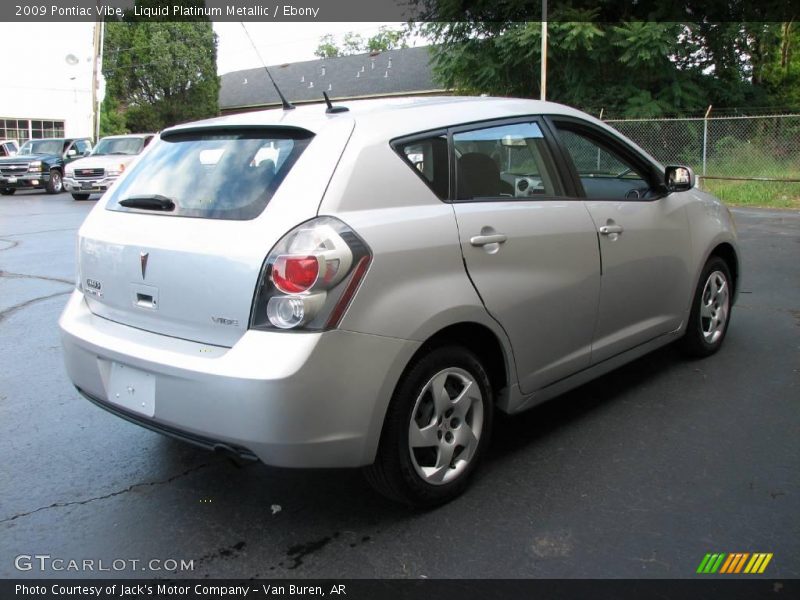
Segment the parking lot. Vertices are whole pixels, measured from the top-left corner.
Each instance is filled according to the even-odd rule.
[[[85,573],[18,571],[15,556],[45,554],[64,559],[126,560],[123,570],[93,574],[138,577],[395,577],[406,578],[623,577],[690,578],[707,552],[774,552],[767,574],[773,577],[800,577],[800,211],[735,210],[743,255],[743,291],[735,308],[727,340],[720,353],[704,361],[686,361],[670,346],[520,416],[498,419],[489,457],[470,490],[455,502],[429,512],[415,512],[386,502],[368,487],[357,470],[295,471],[236,463],[134,426],[91,405],[73,389],[64,372],[56,321],[73,285],[75,233],[94,202],[75,202],[67,193],[53,196],[24,192],[0,199],[0,569],[0,577],[78,577]],[[192,570],[142,571],[142,564],[152,560],[194,561]]]

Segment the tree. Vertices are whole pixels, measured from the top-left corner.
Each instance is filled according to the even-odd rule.
[[[112,135],[126,134],[130,132],[126,126],[125,120],[125,116],[119,109],[119,105],[110,94],[106,94],[101,107],[100,116],[100,137]]]
[[[368,52],[379,52],[408,47],[409,28],[393,29],[387,26],[381,26],[375,35],[365,40],[363,36],[355,32],[348,32],[344,34],[342,42],[338,43],[335,37],[331,34],[327,34],[321,37],[314,54],[321,58],[331,58],[341,56],[346,56]]]
[[[780,23],[774,51],[768,58],[764,67],[762,78],[765,87],[768,92],[781,108],[792,107],[800,107],[800,28],[796,22]]]
[[[364,52],[365,43],[363,37],[359,33],[349,32],[344,35],[342,46],[342,55],[352,55]]]
[[[732,107],[791,105],[792,90],[797,90],[797,82],[787,88],[783,83],[791,83],[791,60],[784,60],[780,40],[788,40],[788,56],[795,45],[791,27],[778,22],[761,22],[771,17],[762,4],[720,0],[714,3],[715,14],[728,15],[723,23],[701,18],[705,4],[699,0],[683,0],[678,3],[600,0],[550,1],[548,40],[548,98],[588,109],[601,109],[623,117],[654,117],[677,112],[699,112],[709,105]],[[541,22],[521,20],[539,18],[540,2],[531,0],[416,0],[425,11],[415,30],[433,43],[431,62],[435,78],[446,87],[467,93],[539,97]],[[667,19],[691,14],[699,17],[697,23],[679,23]],[[762,17],[762,21],[736,21],[733,17]],[[763,0],[770,8],[779,0]]]
[[[594,23],[591,13],[574,15],[581,20],[550,22],[548,36],[548,99],[586,108],[602,108],[629,116],[648,117],[662,115],[668,112],[697,110],[704,105],[694,70],[680,70],[671,59],[681,28],[679,24],[638,22],[611,24]],[[481,23],[429,23],[422,26],[421,32],[437,45],[432,53],[433,74],[444,86],[465,92],[524,97],[540,97],[540,58],[541,24],[537,22]]]
[[[314,53],[316,57],[325,58],[333,58],[341,55],[341,49],[336,44],[335,37],[331,34],[326,34],[320,38],[318,46]]]
[[[209,20],[164,21],[153,18],[136,17],[130,10],[121,21],[109,22],[106,27],[104,46],[103,74],[106,79],[107,94],[124,115],[125,126],[133,132],[156,131],[177,123],[218,115],[219,78],[216,73],[216,52],[217,38]],[[137,0],[137,5],[162,5],[164,0]],[[185,1],[183,5],[200,6],[202,2]]]
[[[376,35],[372,36],[366,41],[365,50],[371,52],[381,52],[401,48],[408,48],[408,43],[407,41],[411,31],[407,28],[403,29],[393,29],[386,26],[381,26]]]

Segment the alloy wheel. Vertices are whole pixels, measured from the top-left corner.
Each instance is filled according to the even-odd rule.
[[[726,276],[718,269],[710,274],[705,284],[701,298],[700,315],[702,335],[708,344],[714,344],[720,339],[724,332],[728,317],[730,305],[729,287]]]
[[[451,367],[434,375],[423,388],[414,405],[409,425],[408,438],[412,464],[417,473],[427,484],[438,485],[450,483],[462,474],[476,454],[482,433],[484,416],[483,397],[478,383],[470,373],[460,368]]]

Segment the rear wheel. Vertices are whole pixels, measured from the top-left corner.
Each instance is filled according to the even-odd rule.
[[[474,354],[460,346],[448,346],[434,349],[413,364],[398,385],[387,412],[377,458],[374,464],[365,469],[365,475],[372,486],[388,498],[414,506],[434,506],[451,500],[465,489],[488,444],[492,424],[493,394],[486,370]]]
[[[5,195],[13,195],[16,191],[16,189],[12,188],[3,188],[5,189],[0,189],[0,194]]]
[[[712,256],[705,265],[700,277],[693,301],[686,333],[681,342],[682,351],[690,357],[704,357],[715,353],[721,346],[726,335],[731,313],[732,287],[732,280],[729,267],[723,259],[717,256]]]
[[[79,201],[88,200],[90,196],[90,194],[80,193],[72,193],[72,196],[74,200]]]
[[[46,190],[48,194],[56,194],[62,192],[63,188],[62,173],[57,169],[51,169],[50,172],[50,178],[46,186]]]

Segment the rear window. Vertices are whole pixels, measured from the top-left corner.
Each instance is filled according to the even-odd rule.
[[[114,189],[107,205],[109,210],[189,217],[236,220],[252,219],[262,213],[280,184],[314,135],[304,130],[275,129],[237,130],[225,131],[216,129],[199,132],[177,132],[164,136],[133,168],[126,178]],[[167,199],[175,205],[173,209],[156,211],[119,205],[124,200],[154,198]]]

